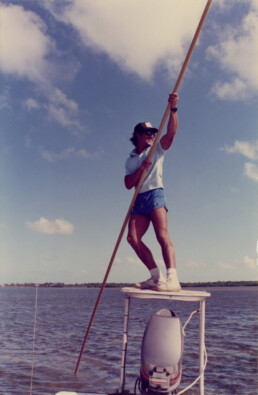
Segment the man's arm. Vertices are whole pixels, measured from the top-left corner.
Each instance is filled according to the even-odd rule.
[[[160,143],[162,147],[164,150],[168,150],[170,147],[176,134],[177,129],[178,125],[178,121],[177,112],[170,111],[170,115],[169,120],[167,126],[167,133],[160,139]],[[178,101],[178,97],[177,93],[173,93],[169,95],[169,97],[168,101],[171,109],[176,109],[177,107]]]
[[[147,160],[144,160],[139,168],[133,173],[129,175],[126,175],[124,179],[125,185],[127,189],[130,189],[138,184],[139,181],[141,176],[144,169],[148,169],[151,165],[153,163]]]

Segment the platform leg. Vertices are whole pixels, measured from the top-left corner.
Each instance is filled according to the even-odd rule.
[[[124,321],[123,339],[122,352],[121,367],[120,384],[119,389],[119,393],[121,393],[124,391],[125,383],[125,376],[126,360],[126,356],[128,340],[128,330],[129,318],[130,302],[130,298],[126,296],[125,301]]]
[[[204,370],[203,372],[204,366],[204,358],[205,338],[205,300],[201,300],[203,301],[200,301],[200,307],[199,328],[199,363],[200,383],[199,381],[200,389],[200,395],[204,395]]]

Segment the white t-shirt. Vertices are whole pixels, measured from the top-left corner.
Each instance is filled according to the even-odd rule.
[[[162,178],[163,172],[163,165],[165,149],[164,151],[159,142],[158,143],[154,152],[151,160],[152,164],[149,168],[147,172],[143,183],[139,193],[147,192],[147,191],[158,188],[163,188],[163,182]],[[127,175],[133,174],[140,166],[142,162],[148,158],[151,147],[147,147],[139,156],[134,149],[131,153],[125,164],[125,170]]]

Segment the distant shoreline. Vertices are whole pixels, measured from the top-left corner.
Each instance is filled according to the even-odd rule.
[[[38,284],[32,283],[20,283],[0,284],[0,287],[34,287],[36,286],[48,288],[48,287],[55,288],[100,288],[103,283],[87,283],[77,284],[79,283],[71,284],[67,284],[59,282],[53,283],[55,282],[47,282]],[[258,287],[258,281],[218,281],[214,282],[195,282],[191,283],[189,282],[185,283],[181,283],[182,288],[192,287],[190,288],[197,287],[254,287]],[[107,283],[105,287],[108,288],[116,288],[131,287],[135,285],[132,283]]]

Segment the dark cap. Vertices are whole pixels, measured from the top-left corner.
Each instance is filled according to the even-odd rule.
[[[134,129],[134,135],[135,133],[139,133],[141,134],[145,132],[146,131],[152,131],[153,133],[157,133],[158,131],[158,129],[152,127],[151,123],[149,122],[143,122],[138,124],[137,124]]]

